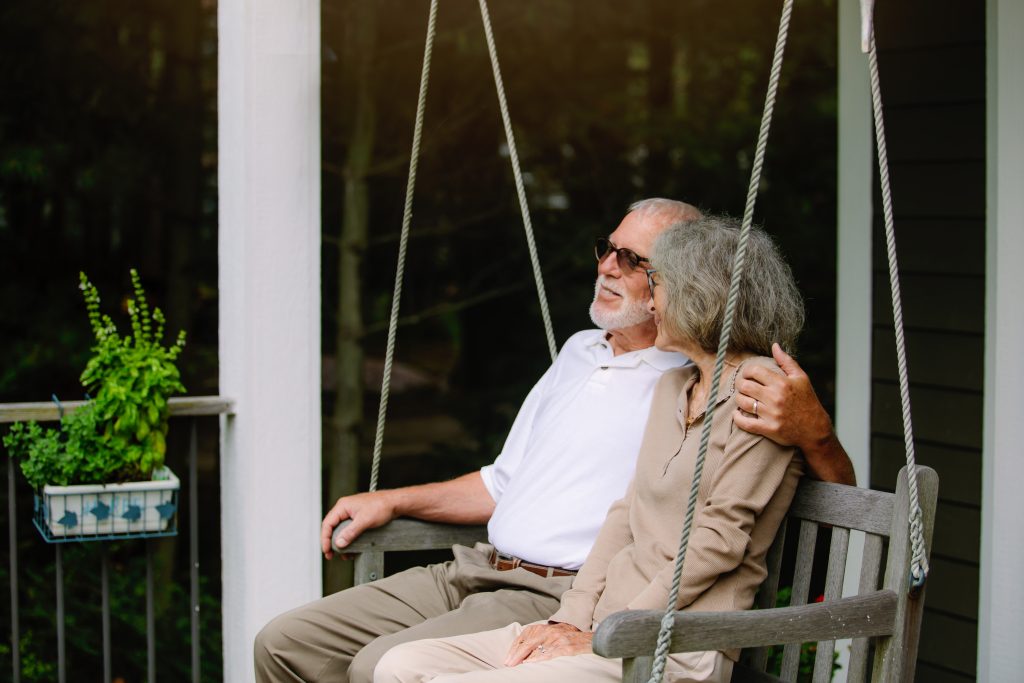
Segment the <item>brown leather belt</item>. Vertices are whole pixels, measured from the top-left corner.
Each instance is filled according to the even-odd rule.
[[[519,558],[492,550],[489,559],[491,567],[499,571],[507,571],[517,568],[521,568],[532,573],[545,578],[556,577],[575,576],[577,572],[560,568],[527,562]]]

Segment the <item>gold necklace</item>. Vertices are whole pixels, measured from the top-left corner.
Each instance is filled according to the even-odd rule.
[[[706,411],[706,403],[707,395],[706,392],[704,397],[705,401],[705,411],[701,412],[693,411],[693,413],[688,415],[685,421],[686,427],[688,428],[694,424]],[[737,364],[727,359],[724,360],[724,364],[735,368],[739,366]],[[690,400],[688,396],[688,405]],[[694,389],[697,387],[694,384]],[[689,404],[688,406],[688,412],[689,410]]]

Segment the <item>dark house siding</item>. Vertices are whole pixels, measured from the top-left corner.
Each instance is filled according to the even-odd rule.
[[[984,303],[985,173],[985,3],[905,0],[877,4],[876,26],[894,200],[917,460],[937,469],[941,480],[932,565],[920,649],[917,680],[956,683],[975,679],[980,522]],[[891,490],[904,456],[892,318],[880,200],[876,190],[875,222],[871,487]]]

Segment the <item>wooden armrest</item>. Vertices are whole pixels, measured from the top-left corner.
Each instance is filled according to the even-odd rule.
[[[335,529],[332,538],[332,546],[335,552],[350,554],[374,552],[404,551],[448,548],[456,544],[471,546],[477,541],[487,541],[487,526],[479,525],[459,525],[429,522],[405,518],[399,518],[382,527],[366,530],[349,546],[339,549],[335,543],[338,533],[352,521],[346,519]]]
[[[710,650],[724,650],[771,645],[885,635],[892,633],[897,601],[893,591],[883,590],[829,602],[782,608],[728,612],[676,612],[670,652],[688,652]],[[634,610],[613,614],[601,623],[593,639],[593,652],[608,658],[650,656],[655,650],[662,612],[651,610]]]

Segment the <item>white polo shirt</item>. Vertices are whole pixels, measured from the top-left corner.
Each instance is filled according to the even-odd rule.
[[[497,504],[488,526],[490,540],[498,550],[531,562],[577,570],[585,561],[611,504],[623,496],[632,477],[655,385],[664,372],[689,362],[684,356],[651,348],[615,356],[601,329],[577,332],[565,344],[555,362],[532,389],[517,416],[502,451],[493,464],[481,468],[483,482]]]

